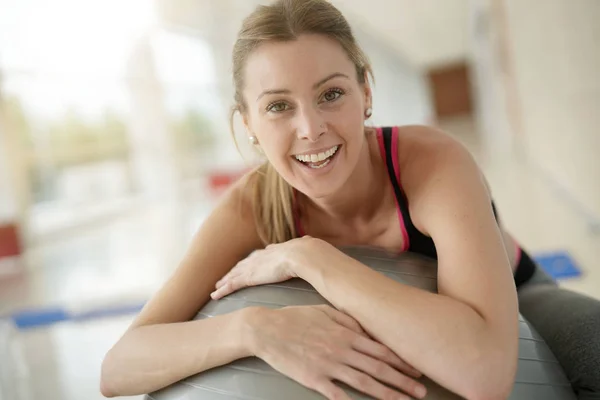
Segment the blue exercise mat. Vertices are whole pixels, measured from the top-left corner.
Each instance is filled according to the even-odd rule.
[[[565,251],[557,251],[555,252],[544,253],[535,255],[534,258],[540,267],[554,279],[558,280],[578,277],[582,275],[581,269],[578,266],[573,258]]]

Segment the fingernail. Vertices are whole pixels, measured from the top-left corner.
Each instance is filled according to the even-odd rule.
[[[415,391],[416,395],[420,398],[422,398],[426,395],[427,391],[425,387],[423,386],[418,386]]]

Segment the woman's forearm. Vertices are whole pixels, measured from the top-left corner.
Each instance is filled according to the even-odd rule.
[[[231,313],[206,319],[177,323],[143,326],[133,329],[125,334],[106,356],[102,366],[101,381],[101,390],[104,396],[109,397],[145,394],[164,387],[192,375],[251,355],[247,324],[251,319],[252,307]]]
[[[510,368],[510,363],[505,364],[501,349],[496,344],[493,331],[486,322],[473,308],[452,298],[398,283],[364,265],[339,251],[323,249],[319,256],[298,265],[297,274],[309,283],[337,308],[355,318],[372,337],[386,345],[411,365],[441,385],[467,398],[473,398],[493,387],[495,376],[505,376],[503,369]],[[499,380],[499,387],[504,384]]]

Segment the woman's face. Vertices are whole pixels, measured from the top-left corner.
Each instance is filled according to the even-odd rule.
[[[365,111],[370,105],[370,87],[358,82],[356,68],[340,45],[335,41],[320,35],[302,35],[298,40],[285,42],[269,42],[257,48],[248,59],[245,71],[245,86],[243,94],[247,105],[244,121],[249,134],[256,136],[263,152],[282,177],[298,190],[313,198],[324,197],[336,191],[346,182],[357,164],[361,150],[365,143],[364,127]]]

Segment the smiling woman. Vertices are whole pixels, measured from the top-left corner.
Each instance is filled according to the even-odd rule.
[[[289,191],[290,185],[300,192],[314,198],[328,197],[328,201],[339,202],[336,198],[347,197],[341,187],[351,181],[355,171],[352,165],[363,164],[369,154],[365,145],[364,122],[371,114],[371,90],[367,79],[372,73],[367,57],[357,45],[345,20],[337,20],[339,33],[335,39],[327,35],[326,29],[336,29],[327,26],[311,31],[305,28],[316,22],[309,17],[302,21],[295,21],[299,26],[293,27],[306,34],[298,35],[275,26],[271,27],[277,32],[263,32],[249,19],[240,32],[241,39],[234,48],[234,76],[237,88],[234,112],[239,111],[242,115],[246,130],[257,142],[269,161],[263,168],[277,171],[262,171],[264,178],[257,177],[255,194],[262,200],[254,202],[256,216],[262,216],[263,221],[257,221],[260,236],[266,243],[283,242],[295,237]],[[265,37],[277,39],[259,47],[253,42],[263,42]],[[330,14],[338,11],[326,5],[321,12]],[[299,2],[294,6],[308,8],[312,4]],[[327,196],[340,191],[340,196]]]
[[[365,127],[372,113],[371,67],[342,14],[326,0],[279,0],[268,6],[261,6],[245,20],[232,53],[236,103],[231,115],[240,112],[249,141],[264,154],[266,161],[235,184],[203,224],[180,266],[104,359],[101,390],[107,396],[149,393],[189,376],[249,356],[257,356],[283,374],[330,399],[350,399],[334,381],[340,381],[376,399],[424,397],[427,389],[414,379],[421,373],[458,395],[471,399],[499,399],[509,397],[515,380],[519,331],[517,291],[544,275],[504,229],[481,171],[465,148],[443,132],[426,126]],[[212,297],[216,301],[245,287],[281,282],[298,277],[312,286],[331,306],[297,306],[274,310],[261,304],[206,319],[191,320]],[[394,252],[413,252],[437,260],[437,294],[390,279],[339,250],[340,246],[371,246]]]

